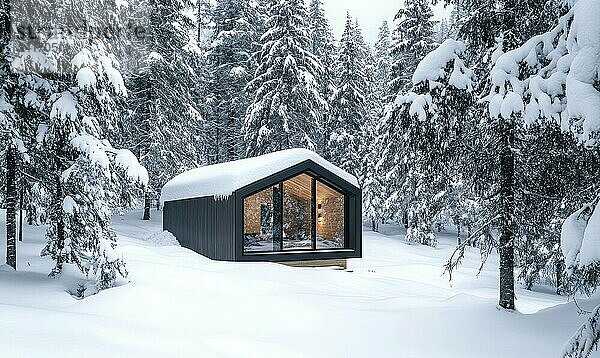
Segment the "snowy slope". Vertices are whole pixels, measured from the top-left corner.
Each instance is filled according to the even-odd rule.
[[[452,285],[441,274],[443,261],[449,256],[453,240],[442,236],[439,248],[409,245],[403,241],[403,234],[390,227],[383,228],[387,235],[365,232],[364,258],[349,261],[349,270],[293,268],[271,263],[232,263],[214,262],[165,240],[163,247],[155,233],[160,230],[160,214],[154,212],[153,222],[143,222],[139,211],[113,219],[130,271],[130,282],[82,300],[75,300],[65,291],[81,279],[75,270],[69,270],[58,280],[45,277],[51,266],[49,260],[38,257],[42,245],[43,228],[26,227],[25,241],[19,244],[19,272],[0,268],[0,356],[21,357],[158,357],[173,356],[196,357],[556,357],[564,343],[583,319],[572,304],[542,288],[537,292],[517,291],[519,314],[496,310],[496,266],[490,264],[478,278],[473,277],[479,257],[475,251],[468,252],[464,267],[459,270]],[[582,300],[579,304],[590,309],[596,302]],[[5,237],[2,217],[0,234]]]

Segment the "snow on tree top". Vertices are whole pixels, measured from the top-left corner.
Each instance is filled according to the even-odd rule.
[[[202,167],[185,172],[170,180],[162,189],[161,202],[180,200],[198,197],[214,196],[218,197],[231,195],[234,191],[252,183],[305,161],[310,160],[355,186],[359,186],[356,177],[344,171],[310,150],[304,149],[289,149],[260,156],[212,165]]]
[[[445,75],[445,68],[450,61],[454,60],[454,68],[449,80],[449,84],[459,89],[470,89],[472,85],[472,71],[467,68],[462,60],[459,56],[466,50],[466,45],[462,42],[451,39],[447,39],[434,50],[427,54],[418,64],[412,77],[413,84],[416,85],[427,80],[433,82],[438,80]]]

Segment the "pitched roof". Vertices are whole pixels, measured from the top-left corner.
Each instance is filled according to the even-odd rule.
[[[310,150],[304,149],[289,149],[255,157],[206,166],[191,170],[178,175],[172,179],[162,188],[161,197],[161,202],[188,199],[190,198],[212,196],[218,197],[231,195],[234,191],[252,183],[303,162],[309,160],[321,166],[354,186],[359,187],[357,178],[341,169]]]

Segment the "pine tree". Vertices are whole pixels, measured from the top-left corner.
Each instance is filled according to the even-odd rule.
[[[19,130],[21,119],[13,104],[18,85],[17,76],[12,70],[11,57],[13,51],[11,19],[14,14],[10,0],[1,0],[0,5],[0,129],[0,142],[3,148],[0,152],[4,158],[4,178],[5,188],[4,195],[6,207],[6,264],[15,269],[17,268],[16,215],[17,202],[18,198],[17,173],[20,158],[25,150]]]
[[[374,47],[375,72],[374,74],[376,99],[378,102],[376,107],[383,108],[383,103],[387,103],[386,98],[391,95],[390,89],[391,73],[391,67],[390,46],[391,44],[390,33],[387,21],[384,21],[380,27],[378,37]]]
[[[365,76],[365,57],[363,45],[360,41],[360,30],[353,24],[351,16],[347,14],[345,29],[340,40],[339,53],[335,66],[338,77],[336,85],[337,88],[331,99],[331,116],[328,126],[330,133],[328,140],[329,156],[331,161],[343,169],[360,177],[361,159],[361,139],[363,135],[363,128],[368,117],[368,112],[363,90],[368,85]]]
[[[253,93],[253,100],[247,111],[244,128],[247,157],[294,147],[303,147],[315,150],[320,140],[323,113],[327,108],[327,104],[320,94],[318,81],[323,72],[321,63],[309,49],[310,43],[305,22],[307,15],[302,0],[283,0],[270,3],[267,25],[269,29],[261,38],[261,47],[257,54],[258,67],[253,80],[247,85],[247,90]]]
[[[486,248],[497,247],[500,254],[500,294],[499,305],[504,308],[514,309],[514,285],[515,243],[520,237],[516,226],[521,203],[518,202],[519,191],[517,179],[518,159],[515,155],[514,149],[519,142],[522,124],[519,106],[524,103],[514,95],[512,84],[507,81],[496,82],[503,77],[495,73],[489,60],[496,62],[504,51],[509,51],[519,46],[525,39],[548,26],[548,15],[545,1],[530,0],[525,2],[507,1],[491,1],[483,6],[480,1],[465,1],[455,2],[461,13],[471,15],[459,20],[459,36],[464,37],[469,45],[468,58],[476,65],[474,70],[478,79],[476,88],[482,92],[491,86],[492,92],[487,99],[493,102],[488,109],[482,106],[474,106],[470,113],[472,134],[468,147],[473,149],[470,164],[474,170],[469,171],[470,180],[476,193],[481,197],[482,217],[475,232],[484,232],[487,244],[481,246]],[[508,97],[507,101],[514,101],[502,110],[497,98],[492,98],[497,90]],[[530,17],[544,18],[546,15],[547,19],[531,26]],[[491,228],[498,228],[499,236],[497,242],[491,232]],[[450,261],[463,256],[454,254]],[[527,70],[520,75],[527,76]]]
[[[395,27],[392,33],[392,43],[391,47],[392,65],[392,79],[390,83],[392,93],[397,94],[400,90],[410,86],[410,78],[420,60],[435,47],[434,30],[434,24],[432,20],[433,14],[428,0],[406,0],[403,8],[399,10],[395,17]]]
[[[335,90],[335,84],[336,76],[334,66],[328,66],[324,64],[334,64],[337,54],[335,39],[329,23],[324,13],[322,0],[311,0],[309,5],[308,14],[308,31],[310,42],[310,50],[320,61],[323,65],[322,72],[318,79],[318,83],[320,94],[324,99],[329,100]],[[329,151],[327,145],[327,141],[332,131],[328,127],[329,120],[331,113],[328,111],[323,113],[322,126],[322,130],[323,134],[319,143],[317,143],[317,149],[324,157],[329,158]]]
[[[441,43],[445,40],[450,37],[451,33],[450,26],[448,19],[444,18],[437,24],[436,35],[436,39],[438,43]]]
[[[157,198],[159,190],[170,178],[183,171],[197,166],[205,160],[204,144],[210,130],[201,114],[201,91],[199,87],[205,77],[200,67],[201,61],[201,51],[197,45],[195,25],[184,13],[194,5],[190,2],[170,1],[151,1],[149,11],[150,36],[137,73],[132,74],[128,79],[132,95],[128,101],[134,109],[127,127],[132,134],[130,144],[138,153],[141,162],[149,171],[150,181],[145,194],[143,219],[150,220],[150,206]]]
[[[52,257],[55,265],[50,275],[55,276],[62,272],[64,264],[76,264],[85,275],[94,275],[96,279],[90,290],[103,289],[113,285],[118,274],[125,276],[126,272],[122,258],[116,252],[116,238],[107,225],[113,209],[120,204],[116,192],[125,185],[134,191],[136,186],[133,182],[147,182],[147,173],[130,151],[114,149],[106,138],[115,137],[110,133],[118,128],[120,113],[127,92],[115,58],[107,49],[102,40],[95,38],[80,39],[74,34],[66,34],[61,37],[51,39],[61,41],[57,45],[62,47],[61,57],[57,58],[42,47],[25,46],[26,52],[17,48],[23,43],[15,43],[13,70],[19,78],[20,87],[13,98],[15,107],[36,114],[27,118],[38,128],[35,137],[37,145],[31,156],[31,160],[37,168],[36,180],[48,190],[47,222],[49,227],[46,234],[47,244],[41,254]],[[68,14],[63,6],[52,7],[47,17],[57,26],[63,26]],[[38,39],[40,44],[45,44],[49,39],[43,32]],[[86,3],[86,6],[94,7],[99,3]],[[40,2],[39,7],[46,9]]]
[[[250,99],[244,89],[257,68],[252,54],[256,48],[259,39],[262,26],[261,16],[255,4],[247,0],[238,1],[228,0],[219,0],[213,12],[214,32],[211,40],[212,46],[208,53],[208,65],[210,69],[210,80],[208,97],[210,97],[213,107],[211,111],[214,118],[208,119],[214,126],[214,162],[220,162],[234,160],[243,155],[241,131],[246,109],[249,104]]]
[[[473,104],[472,85],[472,73],[465,65],[461,56],[467,48],[463,43],[447,39],[440,47],[425,56],[416,69],[412,77],[413,86],[411,90],[397,96],[394,102],[389,108],[384,120],[381,140],[382,156],[380,167],[381,173],[387,180],[386,185],[390,191],[386,205],[394,211],[389,216],[407,221],[407,239],[424,244],[435,246],[437,241],[431,230],[434,220],[442,214],[444,210],[456,204],[453,183],[461,180],[461,172],[456,170],[462,149],[463,128],[468,108]]]
[[[116,252],[117,241],[109,226],[109,220],[117,201],[115,193],[117,188],[132,180],[147,184],[147,173],[128,150],[116,150],[105,140],[101,140],[114,125],[116,116],[116,101],[127,93],[121,76],[102,42],[96,41],[85,47],[76,54],[71,62],[77,72],[75,76],[67,72],[59,72],[45,83],[53,89],[48,100],[50,106],[46,124],[47,129],[40,140],[46,149],[40,159],[48,169],[47,176],[51,180],[47,185],[51,187],[48,219],[50,224],[46,235],[48,242],[42,252],[42,256],[49,256],[56,262],[50,276],[60,275],[66,263],[75,263],[84,274],[93,274],[96,278],[95,288],[102,289],[110,287],[114,284],[117,274],[127,276],[123,260]]]

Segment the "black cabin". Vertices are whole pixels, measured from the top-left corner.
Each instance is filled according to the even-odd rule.
[[[164,203],[163,229],[172,233],[182,245],[212,259],[231,261],[294,261],[356,258],[361,257],[361,191],[355,177],[343,171],[311,151],[300,149],[291,149],[252,158],[203,167],[184,173],[172,179],[162,190],[161,199]]]

